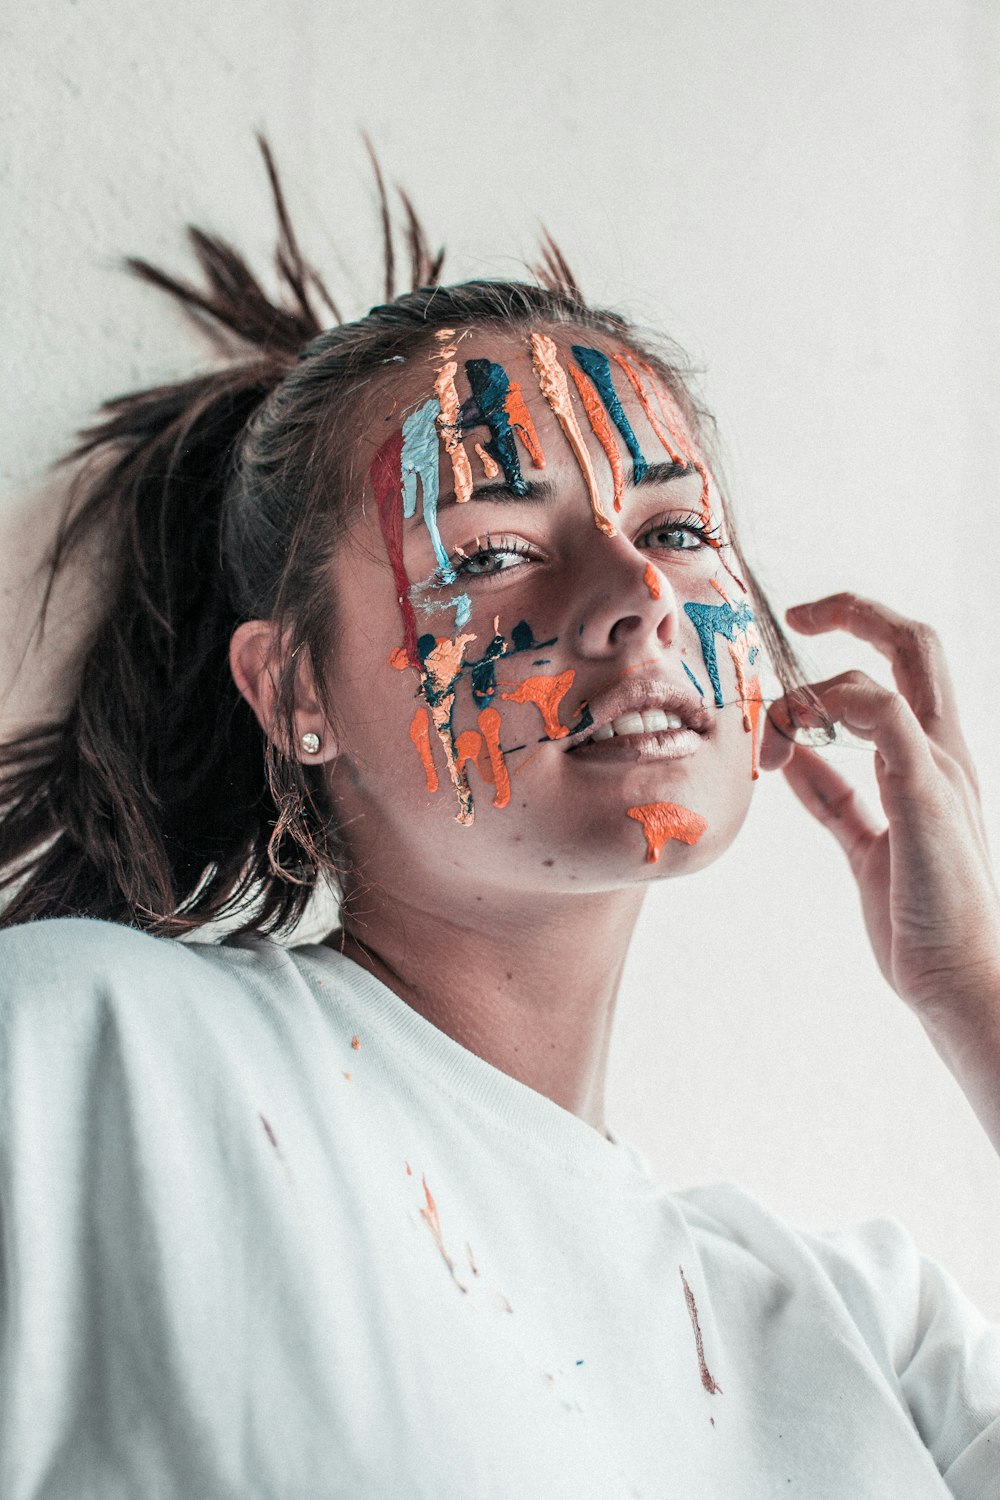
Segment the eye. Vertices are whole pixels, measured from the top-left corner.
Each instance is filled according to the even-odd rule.
[[[520,538],[503,536],[496,538],[488,536],[477,539],[474,547],[457,549],[449,560],[451,569],[460,578],[488,578],[514,569],[531,560],[534,554],[529,545]]]
[[[636,538],[636,545],[654,550],[668,551],[697,550],[705,546],[717,545],[717,528],[708,529],[700,516],[693,514],[679,516],[675,514],[660,519]]]

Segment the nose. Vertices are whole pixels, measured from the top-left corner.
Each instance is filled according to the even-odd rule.
[[[582,593],[577,632],[577,649],[584,655],[596,658],[617,658],[632,648],[655,643],[661,648],[671,645],[677,635],[679,606],[675,591],[666,573],[657,568],[648,555],[620,535],[613,539],[601,538],[602,546],[595,550],[590,577]]]

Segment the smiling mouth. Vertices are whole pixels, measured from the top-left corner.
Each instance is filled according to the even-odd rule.
[[[595,728],[585,737],[566,749],[566,753],[577,758],[611,762],[683,759],[693,754],[702,746],[706,736],[692,727],[678,714],[660,708],[640,711],[629,711]]]

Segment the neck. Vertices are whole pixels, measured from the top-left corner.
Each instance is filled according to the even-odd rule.
[[[325,939],[374,975],[441,1030],[492,1065],[543,1094],[605,1134],[604,1101],[606,1067],[617,994],[626,951],[642,901],[641,891],[609,892],[571,897],[532,897],[513,909],[508,891],[491,908],[489,896],[416,902],[367,888],[357,903],[360,912],[353,915],[350,894],[344,902],[344,928]]]

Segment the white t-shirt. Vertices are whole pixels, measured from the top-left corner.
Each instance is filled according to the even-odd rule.
[[[734,1186],[670,1194],[652,1182],[639,1156],[452,1041],[359,967],[323,946],[180,945],[100,922],[39,922],[0,935],[0,1496],[12,1500],[562,1500],[753,1500],[788,1495],[810,1500],[1000,1498],[1000,1336],[894,1222],[828,1235],[795,1230]]]

